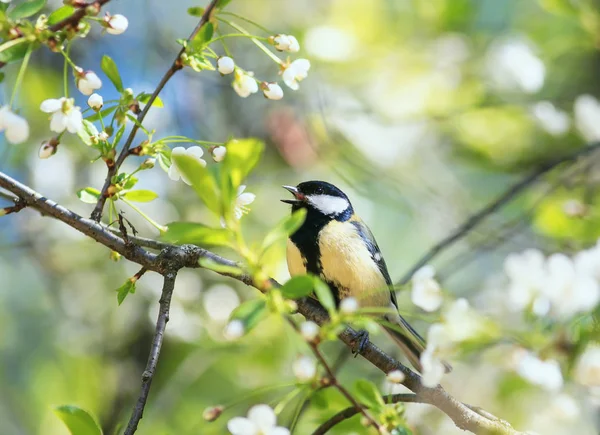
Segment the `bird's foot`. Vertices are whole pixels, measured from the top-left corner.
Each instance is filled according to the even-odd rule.
[[[354,339],[354,345],[352,351],[355,358],[363,352],[369,342],[369,332],[365,330],[361,330],[357,332],[357,333]]]

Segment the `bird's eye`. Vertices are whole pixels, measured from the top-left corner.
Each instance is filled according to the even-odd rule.
[[[323,194],[323,192],[324,192],[322,187],[318,187],[316,190],[316,193],[319,194]]]

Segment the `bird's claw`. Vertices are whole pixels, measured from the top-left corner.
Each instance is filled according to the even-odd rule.
[[[369,332],[365,330],[361,330],[357,332],[354,341],[354,345],[352,351],[355,358],[365,350],[366,346],[369,342]]]

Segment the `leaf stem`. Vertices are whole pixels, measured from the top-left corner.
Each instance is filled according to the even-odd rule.
[[[236,23],[230,21],[223,18],[216,17],[221,21],[227,24],[240,32],[249,36],[252,42],[266,54],[275,62],[281,66],[285,63],[280,59],[272,52],[261,42],[253,35],[252,35],[247,31]]]
[[[153,226],[161,232],[161,233],[166,232],[167,228],[166,227],[159,224],[151,218],[140,209],[129,201],[122,197],[118,198],[128,205],[135,211],[138,213],[145,219]]]
[[[17,76],[9,103],[9,108],[11,108],[17,93],[22,81],[30,59],[32,51],[33,46],[30,44],[25,55]]]

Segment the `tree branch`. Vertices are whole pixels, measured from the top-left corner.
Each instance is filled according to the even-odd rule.
[[[55,32],[64,28],[70,27],[75,28],[79,23],[88,13],[88,8],[91,7],[99,12],[102,6],[111,0],[97,0],[80,6],[76,6],[77,8],[73,14],[59,22],[49,27],[49,31]]]
[[[0,172],[0,186],[16,195],[30,207],[63,222],[145,268],[166,275],[183,267],[198,268],[200,259],[209,259],[213,262],[220,265],[239,267],[239,264],[199,247],[193,245],[171,246],[165,247],[159,255],[149,253],[135,243],[137,238],[129,236],[129,244],[109,231],[102,225],[92,220],[84,218],[48,199]],[[420,376],[369,342],[365,346],[361,355],[384,373],[399,369],[405,376],[404,385],[416,394],[416,398],[421,402],[434,405],[448,415],[459,428],[478,434],[486,434],[519,435],[520,433],[501,420],[489,417],[476,408],[465,405],[450,395],[440,386],[429,388],[423,385]],[[328,314],[315,299],[305,298],[297,300],[298,311],[307,318],[320,324],[328,321]],[[351,328],[347,328],[338,336],[349,348],[354,348],[357,333]],[[231,277],[251,286],[255,286],[252,276],[245,273],[240,275],[227,272],[217,272],[224,276]],[[272,287],[280,287],[276,280],[271,280]]]
[[[591,143],[571,154],[543,164],[528,176],[516,183],[510,187],[493,201],[471,216],[453,232],[435,245],[424,255],[403,275],[398,284],[400,286],[404,285],[409,282],[411,278],[417,270],[424,266],[444,250],[467,235],[473,229],[489,216],[511,201],[542,176],[562,164],[567,162],[571,162],[581,157],[589,154],[600,148],[600,143]]]
[[[117,174],[122,164],[129,154],[131,145],[140,126],[145,118],[153,103],[166,84],[175,73],[184,67],[181,62],[181,55],[186,51],[184,46],[179,52],[169,69],[165,73],[143,109],[137,117],[137,121],[132,127],[132,129],[114,165],[108,167],[106,178],[96,205],[91,215],[92,220],[99,222],[102,216],[104,206],[108,196],[108,190],[112,183],[112,177]],[[199,22],[188,38],[187,40],[191,41],[208,21],[219,0],[212,0],[206,8]]]
[[[322,424],[314,431],[312,435],[324,435],[336,425],[352,417],[361,411],[356,406],[352,406],[340,411]],[[414,394],[393,394],[395,395],[383,396],[385,403],[396,403],[400,402],[411,403],[419,403],[418,397]],[[361,410],[367,407],[363,405],[360,405]]]
[[[139,422],[142,418],[147,399],[160,354],[164,336],[166,325],[169,320],[169,313],[171,300],[174,289],[177,272],[177,270],[167,272],[164,276],[164,282],[161,297],[159,301],[159,312],[154,335],[146,367],[142,375],[142,382],[140,394],[136,403],[124,434],[131,435],[136,432]]]

